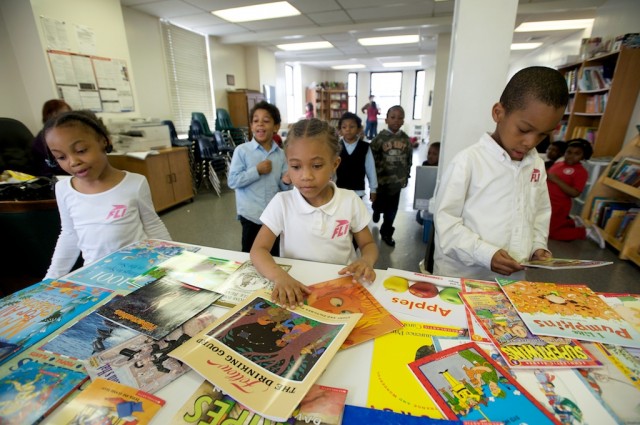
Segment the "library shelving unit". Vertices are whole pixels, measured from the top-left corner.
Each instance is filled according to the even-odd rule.
[[[320,119],[330,122],[334,127],[337,126],[338,121],[342,114],[348,111],[348,91],[345,89],[325,89],[319,87],[315,89],[307,89],[306,98],[307,96],[307,102],[310,102],[315,105],[315,116]]]
[[[583,61],[565,65],[557,68],[567,79],[570,95],[570,104],[561,123],[566,126],[557,130],[554,140],[566,140],[580,136],[593,142],[593,158],[618,155],[624,141],[624,137],[640,90],[640,49],[624,48],[618,51],[597,56]],[[583,83],[588,80],[593,69],[599,70],[598,78],[602,77],[604,84],[596,84],[592,87]],[[596,80],[595,75],[591,77]]]
[[[614,168],[622,158],[629,157],[640,158],[640,134],[634,138],[634,139],[624,146],[622,150],[617,154],[600,176],[590,191],[583,208],[581,216],[586,223],[591,224],[592,211],[594,200],[600,197],[632,202],[640,202],[640,189],[623,183],[608,177],[613,166]],[[614,235],[604,229],[600,229],[605,239],[608,243],[619,251],[619,258],[633,261],[635,264],[640,266],[640,214],[630,224],[627,232],[622,240],[617,239]]]

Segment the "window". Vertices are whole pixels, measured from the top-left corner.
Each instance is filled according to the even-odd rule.
[[[394,72],[371,72],[371,95],[375,96],[374,100],[381,112],[381,117],[385,117],[388,109],[392,106],[400,104],[402,77],[402,72],[398,71]]]
[[[293,66],[289,65],[285,65],[285,91],[286,97],[287,119],[288,122],[294,122],[296,121],[294,113],[295,106],[294,85],[294,71]]]
[[[178,133],[185,134],[189,128],[192,112],[200,112],[204,113],[210,124],[215,122],[213,111],[213,105],[209,66],[207,43],[205,36],[183,29],[164,21],[162,21],[162,29],[164,45],[170,88],[172,119]]]
[[[357,73],[351,71],[348,75],[347,85],[348,93],[348,111],[352,112],[357,114]]]
[[[421,120],[424,100],[425,70],[417,70],[415,76],[415,90],[414,94],[413,117],[414,120]]]

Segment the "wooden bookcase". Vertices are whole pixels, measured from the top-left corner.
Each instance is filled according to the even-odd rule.
[[[315,105],[315,116],[320,119],[330,122],[332,126],[337,127],[338,120],[344,113],[348,111],[348,91],[345,89],[323,89],[319,87],[315,89],[307,89],[306,95],[307,101]]]
[[[237,90],[235,91],[228,91],[227,93],[229,112],[230,117],[233,124],[236,127],[249,129],[251,117],[249,115],[251,109],[259,102],[266,99],[261,92],[250,90]]]
[[[640,89],[640,49],[630,49],[624,48],[620,51],[602,55],[579,62],[562,66],[557,69],[567,78],[570,92],[570,103],[562,122],[567,125],[564,135],[556,136],[556,140],[567,140],[578,137],[585,137],[579,134],[581,129],[592,128],[595,133],[595,137],[593,141],[593,157],[612,157],[619,153],[622,146],[627,129]],[[594,90],[583,90],[576,82],[582,78],[584,71],[593,67],[602,67],[604,78],[611,81],[606,88]],[[595,98],[600,98],[607,97],[604,109],[600,112],[587,112],[587,104]]]
[[[144,160],[124,155],[109,155],[109,161],[116,168],[144,175],[148,180],[155,209],[158,212],[180,203],[194,199],[193,184],[189,162],[188,149],[184,147],[174,147],[168,149],[160,150],[157,155],[149,155]]]
[[[590,220],[592,213],[593,202],[596,197],[614,198],[619,200],[636,202],[640,201],[640,189],[620,182],[608,177],[610,171],[612,166],[623,157],[633,157],[640,158],[640,134],[626,145],[615,157],[598,179],[588,195],[581,216],[586,223],[592,224]],[[623,240],[616,239],[613,235],[608,233],[601,229],[603,236],[608,243],[619,251],[619,257],[622,259],[628,259],[640,266],[640,215],[636,217],[629,227]]]

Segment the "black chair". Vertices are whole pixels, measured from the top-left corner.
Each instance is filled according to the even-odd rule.
[[[229,112],[223,108],[216,108],[216,118],[215,129],[223,133],[227,133],[233,142],[236,146],[243,143],[247,141],[247,135],[243,129],[235,127],[232,122]]]
[[[229,167],[229,156],[226,154],[222,154],[218,151],[218,147],[213,139],[205,136],[196,136],[194,146],[195,170],[196,181],[195,188],[199,189],[202,184],[208,185],[208,181],[219,196],[221,192],[221,176],[225,181]]]
[[[213,132],[213,136],[219,151],[222,154],[228,154],[230,157],[233,153],[235,147],[233,142],[227,134],[221,132],[217,130]]]
[[[167,125],[169,129],[171,142],[172,146],[181,147],[191,147],[192,141],[187,138],[185,139],[179,138],[175,127],[171,120],[163,120],[161,124]]]
[[[36,174],[32,159],[31,148],[34,138],[30,130],[21,122],[12,118],[0,118],[0,172],[6,170],[10,170],[22,172],[29,174]]]

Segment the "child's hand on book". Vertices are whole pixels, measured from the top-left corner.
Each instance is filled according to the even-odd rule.
[[[367,263],[364,259],[360,258],[355,261],[339,271],[339,275],[353,275],[353,283],[370,284],[375,281],[376,275],[374,270],[372,266]]]
[[[506,250],[500,248],[493,256],[491,260],[491,270],[495,272],[503,275],[508,276],[515,272],[520,271],[526,268],[520,264],[508,254]]]
[[[276,282],[275,283],[272,293],[272,301],[279,305],[293,309],[298,305],[303,305],[305,297],[312,292],[307,287],[297,280],[287,274],[285,278]]]

